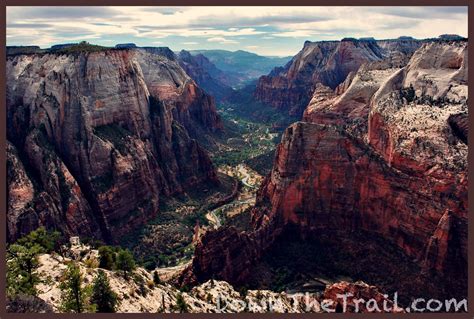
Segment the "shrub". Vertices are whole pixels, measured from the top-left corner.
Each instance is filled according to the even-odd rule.
[[[156,270],[155,272],[154,270],[153,275],[153,282],[158,285],[159,284],[161,284],[161,280]]]
[[[147,282],[147,286],[149,289],[153,289],[155,285],[155,282],[152,280],[148,280]]]
[[[181,292],[177,296],[176,303],[173,308],[177,311],[181,313],[185,313],[188,312],[188,306]]]
[[[90,258],[86,259],[84,263],[85,263],[86,267],[92,269],[99,267],[99,261],[97,259],[93,258]]]
[[[55,250],[58,246],[61,238],[61,234],[56,231],[51,232],[46,230],[44,227],[39,227],[39,228],[31,232],[27,235],[17,240],[17,244],[27,247],[31,247],[37,245],[43,249],[43,252],[50,253]]]
[[[109,246],[102,246],[98,248],[99,256],[99,267],[102,268],[106,269],[111,270],[114,268],[115,258],[115,253],[111,247]]]

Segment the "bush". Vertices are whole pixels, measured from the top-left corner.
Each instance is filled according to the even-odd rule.
[[[155,272],[154,270],[153,275],[153,282],[158,285],[159,284],[161,284],[161,280],[156,270]]]
[[[12,297],[21,294],[36,296],[37,295],[36,284],[41,282],[37,272],[39,265],[38,258],[38,254],[43,253],[43,249],[36,244],[29,247],[16,244],[12,244],[7,249],[7,296]]]
[[[147,286],[149,289],[153,289],[155,285],[155,284],[154,280],[148,280],[147,282]]]
[[[89,258],[85,260],[84,264],[85,264],[87,268],[93,269],[99,267],[99,261],[97,259],[93,258]]]
[[[109,246],[102,246],[98,248],[99,256],[99,267],[102,268],[106,269],[111,270],[114,268],[115,260],[115,253],[113,249]]]
[[[173,306],[174,310],[175,310],[181,313],[185,313],[188,312],[188,306],[181,292],[177,296],[176,303],[174,307]]]

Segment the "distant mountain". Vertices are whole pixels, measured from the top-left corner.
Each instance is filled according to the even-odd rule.
[[[223,71],[217,68],[208,58],[201,54],[193,55],[184,49],[177,54],[177,58],[180,65],[192,79],[194,79],[199,86],[203,88],[206,92],[215,97],[217,101],[223,101],[227,97],[233,93],[232,84],[238,82],[238,78],[235,78]]]
[[[202,54],[219,69],[238,79],[238,83],[232,83],[232,87],[241,87],[250,81],[256,79],[261,76],[269,73],[273,68],[285,65],[293,57],[270,57],[262,56],[249,52],[241,50],[236,51],[218,50],[194,50],[190,51],[192,55]]]

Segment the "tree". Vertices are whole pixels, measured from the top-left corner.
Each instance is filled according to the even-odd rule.
[[[157,284],[161,284],[161,280],[156,270],[155,272],[154,270],[153,275],[153,281],[157,286]]]
[[[50,253],[60,247],[59,246],[61,235],[57,230],[52,232],[48,231],[43,227],[39,227],[39,228],[31,232],[27,235],[17,240],[16,244],[22,245],[26,247],[31,247],[37,245],[43,248],[43,253]]]
[[[128,274],[134,270],[135,268],[135,264],[132,253],[127,249],[125,250],[120,250],[117,256],[116,265],[117,269],[123,271],[123,275],[125,279],[128,279]]]
[[[21,294],[36,296],[38,292],[35,287],[40,281],[40,279],[36,271],[39,267],[38,254],[44,252],[43,248],[36,244],[30,245],[28,247],[16,244],[12,244],[7,249],[7,295],[11,297]]]
[[[180,313],[184,313],[188,312],[188,306],[181,292],[177,296],[176,303],[174,307],[174,309],[180,312]]]
[[[91,302],[97,306],[97,312],[104,313],[111,313],[116,311],[117,301],[117,296],[115,292],[111,289],[109,281],[106,274],[103,270],[99,270],[97,275],[93,282]]]
[[[65,312],[70,312],[81,313],[94,310],[94,307],[89,304],[90,287],[82,287],[83,280],[83,276],[81,275],[80,268],[74,263],[70,263],[68,267],[63,276],[63,279],[60,285],[61,293],[61,304],[60,309]]]
[[[99,267],[105,269],[112,270],[114,266],[115,254],[114,250],[109,246],[102,246],[98,248],[99,256]]]

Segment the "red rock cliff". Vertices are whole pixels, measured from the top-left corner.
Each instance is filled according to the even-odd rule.
[[[88,53],[25,55],[12,56],[7,59],[7,94],[8,138],[18,151],[13,153],[13,145],[9,149],[9,156],[12,160],[9,166],[9,209],[8,216],[10,241],[40,225],[61,229],[69,235],[94,236],[113,240],[133,227],[143,223],[157,214],[160,197],[173,195],[201,183],[218,183],[215,170],[207,154],[192,137],[202,132],[210,133],[222,129],[222,124],[215,110],[213,99],[201,90],[171,58],[142,49],[132,50],[110,50]],[[26,194],[33,186],[35,195],[32,199]],[[22,166],[30,173],[25,176]]]
[[[287,128],[277,149],[273,169],[260,188],[253,214],[253,231],[237,234],[222,229],[218,245],[211,232],[202,238],[205,245],[197,245],[191,273],[195,270],[197,279],[215,275],[227,280],[240,280],[247,270],[246,263],[257,259],[287,225],[297,226],[302,234],[330,230],[363,230],[376,233],[399,246],[404,253],[414,259],[426,271],[434,271],[446,278],[457,278],[463,282],[467,274],[467,145],[462,137],[464,127],[462,118],[452,119],[457,114],[467,114],[467,42],[460,41],[426,43],[416,51],[406,66],[382,65],[363,68],[334,91],[320,86],[305,114],[305,122],[297,122]],[[219,252],[225,253],[226,258],[219,258]],[[360,121],[351,126],[353,120]],[[459,129],[453,129],[454,122]]]

